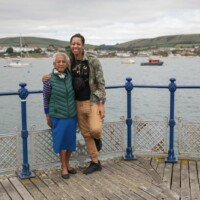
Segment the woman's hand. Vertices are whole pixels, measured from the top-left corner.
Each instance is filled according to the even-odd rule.
[[[49,114],[46,114],[47,125],[51,128],[52,128],[52,125]]]
[[[103,103],[99,103],[99,114],[102,120],[105,116],[105,108]]]
[[[46,74],[48,75],[44,75],[42,78],[42,82],[48,81],[51,77],[51,74]]]

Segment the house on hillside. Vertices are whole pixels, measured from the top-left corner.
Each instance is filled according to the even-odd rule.
[[[52,52],[59,50],[53,45],[51,44],[47,47],[47,51]]]

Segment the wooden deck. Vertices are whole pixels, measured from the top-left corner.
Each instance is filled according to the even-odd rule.
[[[5,200],[9,199],[18,200],[24,199],[25,200],[46,200],[57,200],[61,199],[72,200],[132,200],[153,200],[158,199],[171,200],[175,199],[188,200],[200,200],[199,179],[200,181],[200,161],[194,160],[181,160],[176,164],[165,163],[163,159],[149,158],[138,157],[136,161],[125,161],[120,159],[116,160],[109,160],[102,162],[103,170],[89,175],[84,175],[81,168],[78,169],[78,173],[70,176],[70,179],[65,180],[60,177],[60,169],[40,171],[34,171],[36,177],[34,178],[22,180],[14,175],[0,176],[0,200]]]

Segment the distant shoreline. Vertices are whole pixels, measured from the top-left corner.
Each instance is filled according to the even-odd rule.
[[[200,57],[200,56],[183,56],[179,55],[175,56],[170,56],[172,55],[168,56],[164,57],[165,56],[157,56],[151,55],[153,56],[140,57],[142,56],[135,56],[123,58],[124,57],[99,57],[99,59],[103,58],[104,59],[108,58],[109,59],[113,58],[114,59],[118,58],[119,59],[127,60],[137,58],[149,59],[151,57],[167,58],[179,58],[183,57],[188,58],[193,58]],[[0,60],[8,60],[6,61],[15,60],[28,60],[43,59],[52,59],[52,57],[35,57],[21,58],[13,57],[5,58],[1,58],[0,56]]]

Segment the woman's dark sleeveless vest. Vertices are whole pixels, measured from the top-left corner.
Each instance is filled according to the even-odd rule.
[[[56,75],[52,73],[51,75],[50,82],[52,88],[51,91],[51,95],[49,105],[49,113],[51,117],[62,118],[70,118],[76,116],[76,112],[75,97],[74,91],[72,87],[72,80],[71,75],[68,70],[64,79],[62,79]]]

